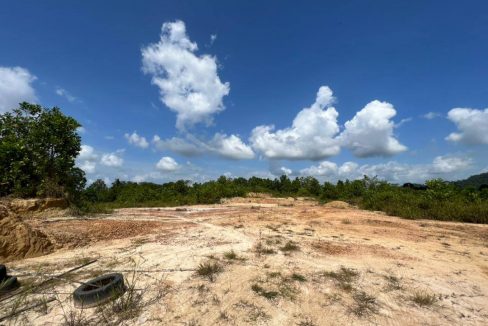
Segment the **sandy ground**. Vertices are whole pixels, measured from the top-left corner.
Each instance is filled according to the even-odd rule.
[[[4,324],[49,325],[125,324],[130,325],[364,325],[488,325],[488,226],[422,220],[412,221],[356,209],[343,203],[322,205],[306,200],[259,198],[236,198],[217,205],[165,208],[120,209],[111,214],[88,219],[68,217],[30,219],[29,224],[46,233],[57,248],[55,252],[46,256],[11,262],[8,266],[24,285],[32,284],[93,259],[98,259],[96,263],[53,283],[37,293],[10,299],[0,303],[0,317],[15,307],[52,298],[56,300],[4,322]],[[111,271],[121,271],[134,290],[130,292],[135,299],[122,307],[113,305],[83,310],[73,308],[70,295],[80,282]],[[199,276],[196,271],[199,264],[208,262],[222,267],[222,271],[210,277]]]

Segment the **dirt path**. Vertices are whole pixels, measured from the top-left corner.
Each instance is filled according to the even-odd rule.
[[[62,324],[66,317],[97,324],[109,321],[129,325],[339,325],[350,324],[411,325],[415,324],[436,325],[484,325],[488,323],[488,226],[430,221],[411,221],[355,209],[344,204],[318,205],[313,201],[264,198],[227,200],[225,204],[176,208],[121,209],[110,215],[81,221],[71,218],[29,221],[50,237],[59,249],[50,255],[14,262],[10,265],[19,273],[57,273],[92,258],[98,258],[97,263],[72,276],[74,280],[83,281],[108,271],[121,271],[130,284],[135,274],[135,287],[142,298],[123,311],[89,309],[81,312],[73,308],[69,295],[77,285],[59,282],[43,296],[55,295],[59,301],[49,304],[44,311],[31,311],[14,320],[17,324],[42,325]],[[195,271],[201,263],[217,264],[223,270],[208,278],[197,275]],[[20,281],[28,282],[36,280],[26,276]],[[43,295],[29,297],[37,300]]]

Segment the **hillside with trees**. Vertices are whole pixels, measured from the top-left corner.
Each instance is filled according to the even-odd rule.
[[[454,182],[454,184],[460,187],[465,188],[473,188],[478,189],[482,186],[484,185],[488,185],[488,172],[480,174],[471,176],[465,180],[461,180]]]

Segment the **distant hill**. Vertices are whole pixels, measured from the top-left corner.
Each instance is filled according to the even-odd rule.
[[[463,188],[470,187],[476,188],[476,190],[480,186],[484,184],[488,184],[488,172],[476,175],[471,176],[465,180],[461,180],[453,182],[455,184]]]

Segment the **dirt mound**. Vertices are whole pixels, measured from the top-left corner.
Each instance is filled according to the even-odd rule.
[[[351,205],[345,202],[341,201],[332,201],[325,204],[324,203],[324,207],[340,209],[344,209],[353,208]]]
[[[8,207],[0,203],[0,260],[5,261],[10,261],[25,258],[40,256],[49,253],[53,250],[53,246],[44,233],[34,230],[21,220],[21,218],[7,208]]]
[[[9,204],[10,205],[10,209],[17,213],[33,212],[38,211],[42,211],[50,209],[65,209],[69,206],[66,200],[62,198],[43,198],[41,199],[16,199],[12,200]]]

